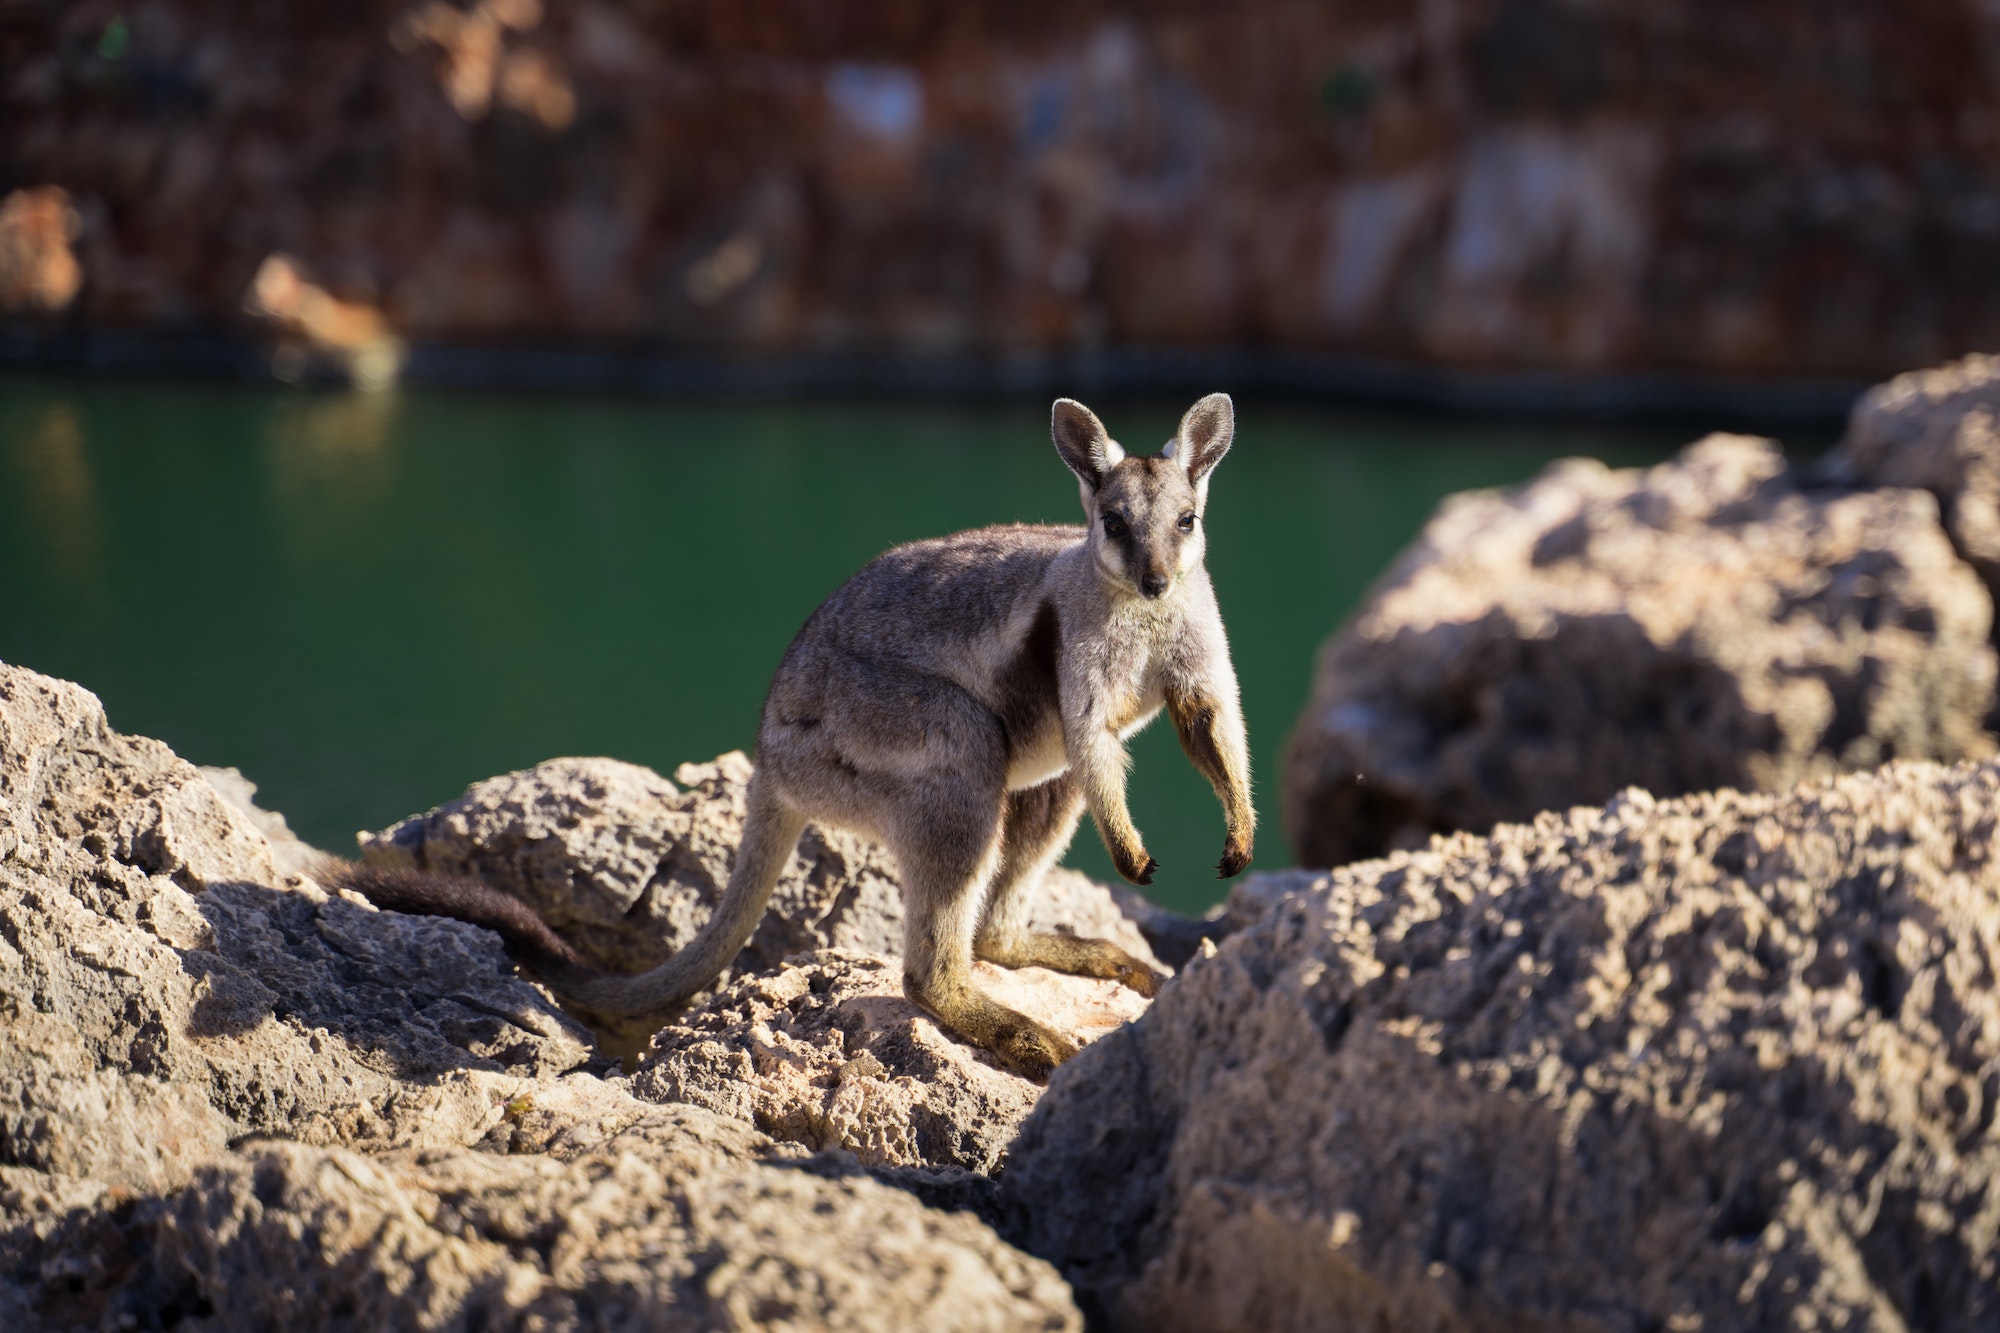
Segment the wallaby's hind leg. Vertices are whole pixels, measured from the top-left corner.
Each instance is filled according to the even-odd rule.
[[[903,879],[906,899],[905,994],[953,1033],[985,1049],[1022,1074],[1041,1080],[1078,1049],[1072,1040],[977,991],[971,975],[972,944],[984,891],[1000,860],[1000,793],[968,792],[957,774],[924,781],[922,798],[903,811],[887,834]]]
[[[988,892],[974,947],[977,957],[1009,967],[1035,965],[1070,974],[1114,979],[1141,994],[1154,996],[1163,978],[1142,961],[1109,941],[1028,929],[1031,895],[1073,838],[1085,805],[1074,778],[1067,773],[1036,787],[1006,794],[999,865]]]

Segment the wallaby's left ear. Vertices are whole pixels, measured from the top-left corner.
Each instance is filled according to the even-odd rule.
[[[1234,433],[1233,401],[1226,393],[1213,393],[1201,399],[1186,412],[1177,431],[1173,453],[1186,469],[1191,482],[1200,483],[1230,449]]]
[[[1052,406],[1051,425],[1052,437],[1062,459],[1085,486],[1094,491],[1102,484],[1104,475],[1125,458],[1122,448],[1111,440],[1099,419],[1082,403],[1066,398],[1058,398]]]

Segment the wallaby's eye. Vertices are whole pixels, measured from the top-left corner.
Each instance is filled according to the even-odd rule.
[[[1107,537],[1119,538],[1125,535],[1127,531],[1127,525],[1124,519],[1116,513],[1107,512],[1102,515],[1103,528]]]
[[[1195,525],[1195,513],[1189,512],[1181,515],[1177,523],[1178,530],[1183,533],[1191,533]]]

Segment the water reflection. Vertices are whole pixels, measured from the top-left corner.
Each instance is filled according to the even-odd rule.
[[[21,434],[12,452],[14,468],[23,482],[17,497],[19,520],[36,528],[47,545],[47,571],[71,595],[99,596],[103,575],[102,524],[83,419],[73,401],[59,400],[47,404],[32,416],[33,424]]]
[[[304,565],[338,560],[367,512],[380,507],[396,486],[395,450],[390,446],[399,411],[399,394],[391,391],[304,393],[273,404],[262,433],[262,456],[272,500],[290,555]]]

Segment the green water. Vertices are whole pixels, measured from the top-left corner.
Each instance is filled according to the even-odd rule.
[[[370,396],[226,385],[0,380],[0,658],[84,683],[102,697],[118,729],[162,738],[194,762],[239,766],[310,841],[347,851],[353,835],[454,797],[471,781],[563,754],[605,754],[662,769],[750,744],[765,684],[790,636],[819,600],[876,552],[899,541],[997,521],[1074,521],[1076,488],[1052,451],[1043,409],[875,405],[683,406],[644,401],[405,391]],[[1687,432],[1602,428],[1555,429],[1268,407],[1240,399],[1238,443],[1216,475],[1209,519],[1209,563],[1232,638],[1259,777],[1259,867],[1286,864],[1275,789],[1283,740],[1306,693],[1314,650],[1448,492],[1521,480],[1565,453],[1639,463],[1663,457]],[[1213,799],[1162,724],[1136,739],[1131,806],[1162,871],[1152,891],[1169,906],[1195,910],[1222,896],[1212,872],[1223,830]],[[1097,404],[1115,436],[1144,449],[1168,437],[1179,404]],[[1087,824],[1069,859],[1103,878],[1110,865]]]

